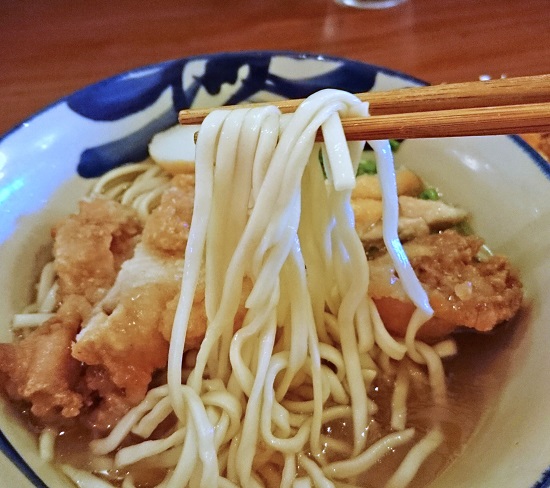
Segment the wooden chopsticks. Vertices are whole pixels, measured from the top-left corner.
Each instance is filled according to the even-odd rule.
[[[550,75],[533,76],[399,89],[390,91],[361,93],[356,95],[361,99],[369,102],[370,118],[343,118],[344,131],[348,140],[380,139],[389,138],[403,139],[408,138],[442,137],[550,132]],[[179,111],[179,121],[183,124],[199,124],[212,109],[190,109]],[[237,105],[237,107],[259,106],[273,104],[279,107],[283,113],[293,112],[303,100],[286,100],[279,102]]]

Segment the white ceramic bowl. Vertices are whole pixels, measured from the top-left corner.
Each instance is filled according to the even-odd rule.
[[[57,102],[6,134],[0,141],[0,290],[0,341],[10,341],[9,318],[29,301],[52,223],[76,209],[76,201],[91,184],[90,178],[116,165],[143,158],[151,134],[175,123],[178,108],[235,103],[245,99],[259,100],[302,97],[322,87],[332,86],[354,92],[409,86],[422,83],[410,77],[372,65],[322,56],[275,52],[231,53],[194,57],[141,68],[93,85]],[[550,487],[550,353],[550,302],[547,298],[550,282],[550,166],[517,137],[482,137],[471,138],[405,141],[397,157],[443,192],[447,200],[472,211],[474,226],[495,250],[505,252],[522,272],[529,304],[521,315],[505,355],[489,360],[489,374],[506,374],[504,386],[494,393],[487,411],[465,449],[432,487]],[[1,486],[67,486],[67,481],[37,456],[35,438],[12,416],[4,400],[0,405]]]

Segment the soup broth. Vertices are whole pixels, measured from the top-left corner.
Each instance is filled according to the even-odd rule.
[[[418,429],[414,440],[419,441],[433,423],[434,417],[438,418],[446,441],[424,462],[409,487],[414,488],[425,488],[458,457],[499,398],[499,392],[513,369],[515,346],[525,332],[528,311],[523,310],[515,319],[498,327],[494,332],[487,334],[477,334],[466,331],[454,334],[458,349],[457,355],[444,361],[448,390],[448,403],[444,406],[434,406],[425,373],[420,367],[409,364],[418,371],[413,376],[408,402],[407,427]],[[112,467],[112,456],[101,459],[94,458],[88,447],[91,439],[85,428],[68,428],[57,438],[55,463],[68,464],[84,470],[94,472],[116,486],[120,486],[125,476],[131,473],[138,488],[148,488],[156,486],[164,477],[166,473],[162,468],[154,467],[151,462],[144,462],[119,470]],[[408,445],[391,451],[365,473],[346,482],[366,488],[383,488],[408,451]],[[393,378],[391,374],[376,380],[370,395],[378,405],[387,407],[391,400]],[[391,431],[380,427],[390,423],[390,408],[380,408],[370,425],[368,435],[378,439]],[[324,427],[324,435],[346,442],[350,437],[350,425],[344,422],[334,421]],[[330,459],[336,459],[343,456],[328,452]],[[33,424],[33,430],[39,432],[39,427]],[[166,430],[173,418],[164,425]]]

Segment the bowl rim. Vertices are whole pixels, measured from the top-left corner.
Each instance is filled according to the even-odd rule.
[[[35,471],[15,448],[5,435],[3,431],[0,428],[0,451],[6,458],[10,462],[30,481],[35,488],[48,488],[48,486],[44,483],[40,477]]]

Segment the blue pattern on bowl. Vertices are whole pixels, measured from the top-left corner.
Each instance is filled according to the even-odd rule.
[[[172,94],[172,108],[161,116],[133,134],[108,144],[86,149],[82,154],[78,167],[78,173],[84,177],[96,177],[119,165],[144,158],[147,153],[147,143],[154,133],[164,129],[177,122],[177,110],[192,106],[194,99],[201,87],[210,95],[218,95],[225,83],[234,86],[229,95],[223,99],[223,104],[237,104],[252,97],[261,91],[283,98],[303,98],[323,87],[337,87],[352,92],[369,91],[373,86],[378,68],[358,63],[338,62],[336,67],[328,72],[314,77],[294,80],[285,78],[269,71],[272,57],[281,55],[261,53],[228,53],[167,62],[157,66],[138,69],[84,89],[67,98],[68,106],[77,114],[96,121],[115,121],[147,109],[169,88]],[[182,78],[185,70],[192,70],[184,75],[195,81],[186,89],[182,85]],[[239,72],[245,66],[249,74],[243,79],[239,79]],[[295,59],[311,59],[305,56],[294,54]]]

